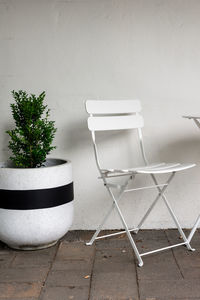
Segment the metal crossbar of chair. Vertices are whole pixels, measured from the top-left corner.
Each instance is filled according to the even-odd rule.
[[[136,100],[112,101],[94,101],[90,100],[86,102],[86,109],[90,116],[88,120],[88,127],[92,134],[92,138],[96,162],[103,184],[107,190],[112,202],[112,204],[93,236],[87,245],[92,245],[95,240],[118,235],[124,233],[126,233],[138,261],[138,265],[141,267],[143,263],[142,257],[150,254],[180,246],[185,245],[187,249],[192,251],[195,250],[191,247],[190,242],[200,220],[198,218],[191,232],[187,238],[175,214],[164,193],[174,177],[176,172],[188,169],[196,165],[193,164],[183,164],[175,163],[167,164],[165,163],[149,164],[146,158],[143,141],[141,128],[143,125],[143,120],[140,114],[140,102]],[[124,129],[137,129],[140,142],[140,147],[145,166],[140,167],[120,170],[116,169],[103,169],[100,165],[95,137],[95,131],[114,130],[122,130]],[[131,232],[137,233],[141,228],[143,224],[157,203],[161,198],[166,206],[184,242],[168,246],[143,253],[139,253],[135,242],[131,234]],[[153,188],[157,189],[158,193],[156,197],[142,218],[137,227],[129,229],[121,210],[119,206],[119,202],[124,194],[138,190],[152,189]],[[103,226],[115,208],[125,230],[118,232],[101,236],[98,236]],[[137,174],[149,174],[153,181],[154,185],[135,188],[127,188],[128,184],[135,179]],[[156,178],[155,174],[164,174],[163,173],[170,174],[166,183],[159,184]],[[117,184],[108,182],[108,179],[118,177],[123,177],[128,176],[124,184]],[[113,191],[114,189],[118,191],[116,196]]]

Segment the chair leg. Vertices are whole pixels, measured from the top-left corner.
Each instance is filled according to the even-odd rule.
[[[97,237],[101,230],[103,226],[107,220],[112,211],[115,207],[115,203],[114,201],[112,205],[106,214],[102,221],[98,227],[96,231],[89,242],[86,243],[86,245],[91,246]],[[123,194],[123,193],[127,186],[130,180],[133,179],[132,176],[128,178],[123,186],[123,189],[122,187],[118,196],[118,201],[120,200]],[[104,184],[107,188],[108,190],[107,183],[104,177],[102,176],[104,183]]]
[[[122,224],[123,224],[127,235],[132,247],[135,254],[137,258],[138,262],[138,266],[141,267],[143,266],[143,260],[142,260],[136,245],[131,235],[127,225],[119,207],[117,203],[116,204],[116,208],[122,222]]]
[[[111,213],[115,206],[115,204],[114,202],[106,214],[99,226],[89,242],[88,242],[85,244],[89,246],[92,245],[96,238],[100,232],[103,226]]]
[[[189,244],[194,234],[195,233],[200,221],[200,215],[199,215],[190,233],[188,237],[188,238]]]
[[[183,239],[186,244],[187,249],[191,251],[195,251],[196,250],[192,248],[182,229],[179,222],[170,205],[165,195],[162,192],[161,196],[163,199],[175,223],[180,234],[183,238]],[[156,186],[157,185],[159,184],[158,183],[154,175],[152,173],[151,176]],[[160,193],[161,193],[161,189],[158,187],[157,188],[159,192]]]
[[[107,189],[115,204],[115,206],[121,220],[127,235],[132,247],[135,254],[137,258],[138,262],[138,266],[141,267],[143,266],[143,261],[140,255],[136,245],[132,237],[125,220],[121,211],[118,204],[117,200],[115,198],[113,193],[109,187],[107,187]]]
[[[166,183],[168,184],[162,188],[164,189],[160,189],[160,191],[155,199],[149,208],[140,222],[137,227],[137,231],[136,229],[135,233],[139,233],[138,232],[146,219],[158,201],[161,197],[171,181],[175,174],[171,174],[171,176],[169,178]]]

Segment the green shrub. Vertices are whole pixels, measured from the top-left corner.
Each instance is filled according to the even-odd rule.
[[[15,102],[10,105],[12,111],[12,115],[14,119],[16,127],[12,130],[6,131],[12,139],[9,142],[8,148],[12,151],[12,156],[10,158],[14,163],[16,167],[27,168],[34,168],[42,166],[46,159],[46,156],[56,147],[51,145],[54,138],[56,130],[54,125],[55,121],[48,121],[50,111],[47,107],[47,105],[44,105],[45,92],[42,92],[37,98],[34,94],[28,95],[25,91],[19,90],[18,92],[12,91]]]

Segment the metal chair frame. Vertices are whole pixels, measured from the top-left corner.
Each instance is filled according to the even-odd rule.
[[[144,167],[133,168],[126,170],[105,169],[101,168],[96,141],[96,131],[103,130],[100,125],[89,124],[97,114],[97,124],[101,117],[106,115],[117,116],[119,112],[115,108],[113,113],[110,109],[106,114],[106,108],[96,112],[94,108],[90,109],[90,104],[95,104],[96,100],[88,100],[86,103],[86,109],[90,116],[88,119],[88,126],[91,133],[96,163],[100,174],[100,178],[105,186],[112,201],[112,204],[106,214],[90,241],[85,245],[92,245],[95,240],[97,240],[126,233],[137,259],[139,267],[143,266],[143,262],[142,257],[151,254],[161,251],[184,245],[186,246],[188,250],[194,251],[190,244],[190,242],[194,234],[200,220],[198,219],[188,237],[187,238],[171,206],[166,197],[165,192],[169,184],[170,184],[176,173],[178,171],[195,166],[194,164],[188,166],[184,168],[184,166],[179,164],[167,164],[161,163],[150,165],[146,157],[141,127],[144,125],[139,123],[139,126],[135,126],[121,129],[133,129],[137,130],[139,139],[141,152],[144,163]],[[146,252],[140,254],[131,233],[132,232],[137,234],[145,221],[157,203],[161,198],[166,206],[183,240],[183,242]],[[157,188],[158,194],[142,218],[137,227],[129,229],[121,210],[119,206],[119,202],[124,194],[128,192],[133,192],[137,190]],[[114,209],[115,208],[121,220],[124,230],[119,232],[114,233],[101,236],[98,236],[103,226]],[[137,174],[149,174],[153,181],[154,185],[128,189],[127,187],[130,181],[134,181]],[[166,183],[159,184],[155,175],[158,173],[171,173]],[[121,177],[127,176],[125,183],[121,185],[108,182],[108,178]],[[113,103],[120,104],[118,100],[114,101],[105,101],[98,101],[98,108],[101,103],[106,107],[106,102],[108,107],[111,102],[111,108]],[[139,116],[140,109],[131,112],[128,108],[127,114],[134,114],[136,117]],[[128,104],[135,103],[140,105],[140,102],[136,100],[129,100]],[[118,190],[118,195],[114,194],[114,189]],[[108,127],[104,130],[113,130],[115,129]],[[120,101],[122,105],[126,102]],[[126,115],[126,111],[121,112]]]

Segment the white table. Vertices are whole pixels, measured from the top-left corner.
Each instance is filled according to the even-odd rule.
[[[190,242],[199,224],[200,220],[200,215],[199,215],[190,233],[188,237],[188,241]],[[186,115],[187,116],[183,116],[183,118],[192,119],[198,127],[200,130],[200,116]]]
[[[183,116],[183,118],[192,119],[199,128],[200,130],[200,116],[199,116],[185,115],[187,116]]]

